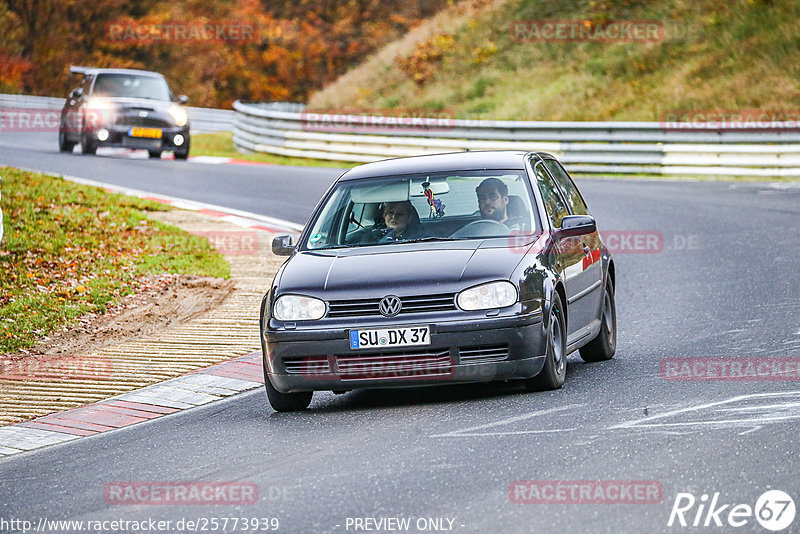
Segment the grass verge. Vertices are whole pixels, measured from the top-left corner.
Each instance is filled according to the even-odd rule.
[[[203,238],[147,218],[146,211],[163,211],[170,208],[155,202],[107,192],[102,189],[75,184],[64,180],[8,167],[0,167],[4,236],[0,248],[0,354],[20,350],[34,345],[43,336],[74,323],[77,318],[86,313],[102,313],[122,296],[135,292],[141,277],[150,274],[170,273],[200,275],[230,278],[230,267],[223,257]]]
[[[359,163],[292,157],[262,153],[242,153],[237,150],[233,143],[231,132],[219,132],[215,133],[197,134],[192,135],[191,156],[210,156],[227,157],[250,161],[283,165],[327,167],[344,169],[355,167]]]

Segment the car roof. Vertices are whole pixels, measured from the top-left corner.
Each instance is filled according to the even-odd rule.
[[[543,152],[509,151],[476,151],[449,153],[396,158],[360,165],[351,169],[341,176],[340,180],[349,180],[372,177],[431,172],[495,169],[516,170],[524,170],[526,155],[533,154],[543,158],[553,159],[553,155]]]
[[[143,70],[131,69],[109,68],[84,68],[80,67],[72,71],[77,74],[82,74],[85,76],[92,76],[100,74],[131,74],[147,76],[164,78],[164,76],[157,72]]]

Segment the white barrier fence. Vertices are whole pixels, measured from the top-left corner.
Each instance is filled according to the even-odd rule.
[[[248,104],[237,101],[234,105],[236,116],[233,126],[233,141],[239,150],[309,158],[353,162],[368,162],[394,157],[469,150],[542,150],[556,155],[572,173],[612,173],[755,176],[779,177],[800,176],[800,127],[795,123],[774,123],[766,127],[724,128],[712,123],[502,121],[445,119],[400,121],[396,118],[361,115],[328,115],[306,112],[301,104],[279,103]]]
[[[203,108],[186,106],[190,121],[191,132],[196,133],[226,131],[231,131],[235,115],[234,110],[224,110],[208,108]],[[64,98],[45,97],[9,94],[0,94],[0,116],[5,116],[6,110],[11,110],[28,109],[51,110],[60,112],[65,102]]]

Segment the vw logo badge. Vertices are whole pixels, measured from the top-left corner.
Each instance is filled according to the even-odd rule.
[[[402,307],[402,303],[399,297],[392,295],[390,295],[385,297],[380,301],[379,306],[379,310],[381,314],[387,317],[391,317],[395,316],[400,312]]]
[[[146,111],[140,111],[138,115],[139,115],[140,118],[144,118],[148,116],[148,112]]]

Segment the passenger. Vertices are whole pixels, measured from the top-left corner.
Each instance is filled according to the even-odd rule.
[[[522,218],[514,217],[509,217],[508,210],[509,198],[507,185],[501,180],[497,178],[491,177],[482,181],[476,189],[479,209],[481,216],[485,219],[493,220],[502,223],[512,230],[525,230],[525,223]]]
[[[390,202],[385,205],[382,213],[384,222],[389,230],[377,243],[382,244],[412,239],[420,237],[421,229],[420,219],[416,210],[409,200],[404,201]]]

